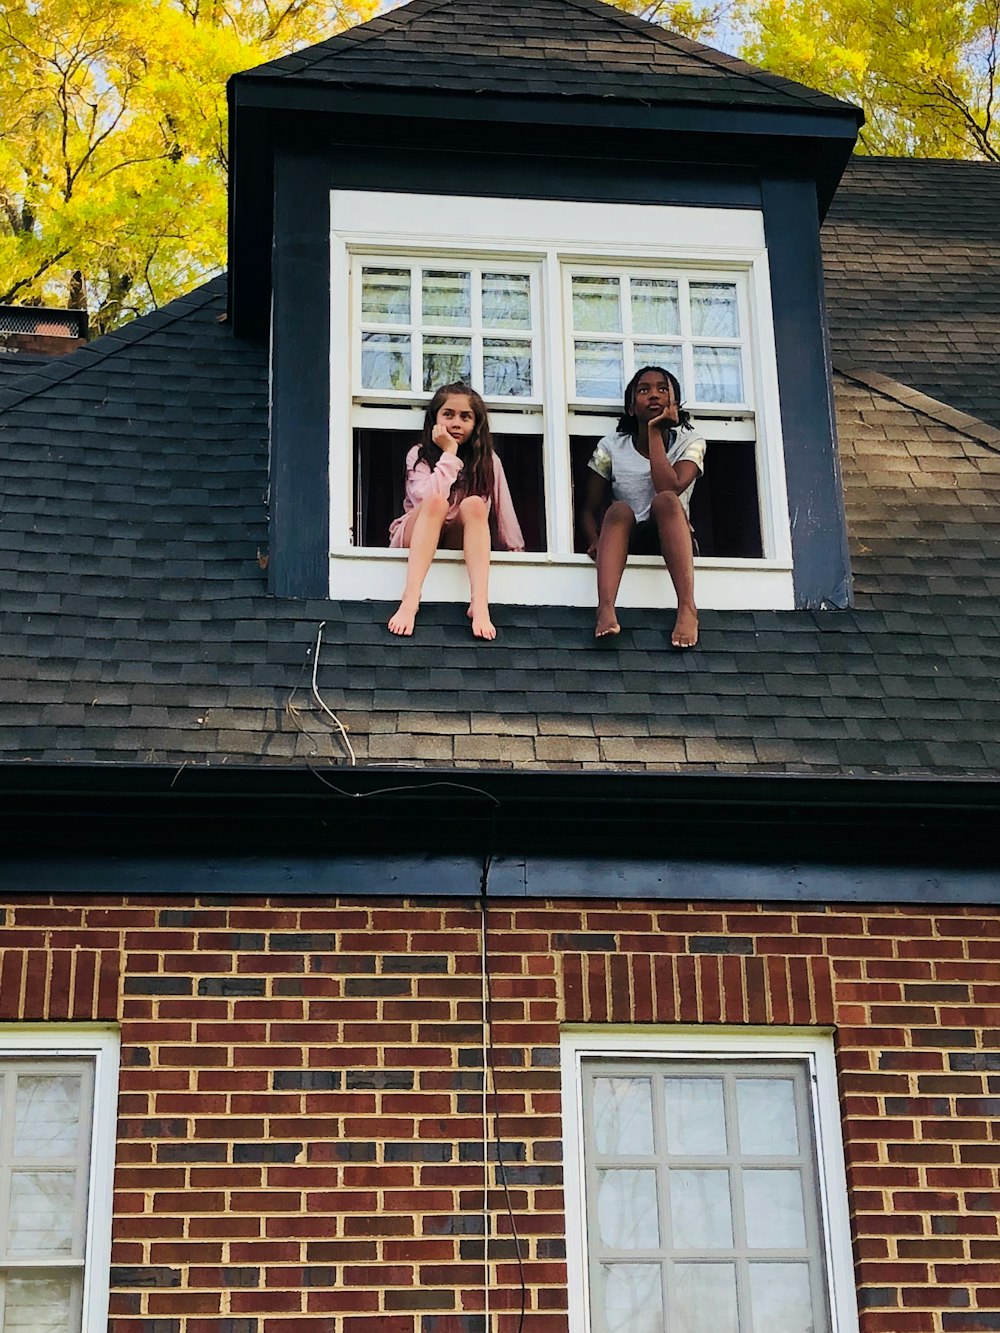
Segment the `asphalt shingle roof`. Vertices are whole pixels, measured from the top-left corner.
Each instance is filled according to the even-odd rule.
[[[492,0],[413,0],[408,4],[318,45],[270,62],[237,76],[237,80],[279,79],[323,85],[541,96],[612,97],[652,103],[710,101],[715,105],[750,105],[770,109],[846,110],[845,103],[622,12],[597,0],[509,0],[501,7]]]
[[[462,606],[425,606],[412,641],[386,633],[387,604],[277,600],[268,596],[258,556],[266,540],[267,360],[265,349],[236,339],[224,322],[224,284],[218,279],[183,300],[0,390],[0,460],[6,480],[0,535],[0,574],[5,614],[0,680],[0,757],[56,761],[302,763],[341,762],[344,748],[308,690],[319,627],[325,621],[317,681],[324,701],[344,719],[361,763],[750,772],[992,774],[1000,763],[1000,704],[995,685],[1000,654],[1000,438],[942,423],[932,406],[839,376],[836,394],[858,605],[847,612],[704,612],[701,647],[682,656],[668,648],[669,615],[628,610],[620,639],[597,646],[587,609],[496,607],[500,637],[494,645],[472,641]]]
[[[834,364],[875,369],[1000,428],[1000,247],[997,240],[1000,215],[1000,165],[966,162],[855,157],[849,166],[821,231]]]

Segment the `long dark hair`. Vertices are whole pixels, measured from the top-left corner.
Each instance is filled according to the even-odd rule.
[[[449,396],[463,396],[469,399],[475,418],[473,431],[468,440],[457,449],[458,456],[464,465],[463,472],[456,486],[465,496],[474,495],[486,498],[492,496],[495,482],[493,460],[494,453],[486,406],[481,396],[469,385],[462,381],[438,387],[426,409],[420,441],[418,460],[423,460],[432,471],[444,452],[433,440],[432,433],[439,411]]]
[[[634,411],[634,400],[635,388],[642,376],[649,372],[660,374],[671,384],[678,407],[678,426],[686,428],[691,428],[691,418],[689,413],[681,407],[681,389],[679,381],[671,372],[660,366],[643,366],[635,372],[624,391],[623,413],[619,419],[617,427],[618,434],[628,434],[634,442],[638,436],[638,421]]]

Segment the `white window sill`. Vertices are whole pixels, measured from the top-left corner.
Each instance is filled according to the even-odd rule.
[[[590,607],[596,605],[596,577],[593,563],[584,555],[552,555],[545,553],[494,553],[491,560],[490,599],[495,605],[551,605]],[[695,560],[695,589],[698,606],[704,609],[737,610],[785,610],[794,608],[792,564],[776,560],[700,557]],[[330,553],[330,597],[334,600],[368,600],[391,601],[401,596],[407,551],[378,548],[341,548]],[[629,559],[617,603],[622,608],[656,608],[674,605],[673,588],[662,562],[657,557],[639,556]],[[468,597],[468,583],[460,551],[438,552],[424,585],[423,602],[460,602]]]

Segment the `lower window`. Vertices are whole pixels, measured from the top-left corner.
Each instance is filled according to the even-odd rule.
[[[110,1196],[117,1086],[117,1039],[111,1034],[29,1033],[22,1029],[0,1029],[0,1330],[4,1333],[72,1333],[106,1324],[111,1211]]]
[[[645,1034],[632,1043],[622,1035],[566,1038],[566,1113],[576,1121],[566,1143],[578,1143],[580,1152],[568,1173],[567,1215],[582,1218],[574,1250],[582,1294],[574,1325],[600,1333],[839,1333],[858,1327],[850,1274],[842,1157],[838,1149],[835,1087],[831,1126],[821,1124],[819,1073],[822,1040],[762,1037],[755,1049],[742,1034],[727,1046],[724,1039]],[[838,1282],[851,1284],[837,1305]],[[574,1209],[573,1190],[579,1191],[580,1209]]]

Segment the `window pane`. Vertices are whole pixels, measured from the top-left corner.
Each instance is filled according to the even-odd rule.
[[[82,1079],[78,1076],[66,1075],[21,1076],[17,1078],[14,1155],[19,1158],[74,1157],[79,1139]]]
[[[748,1247],[760,1249],[783,1249],[804,1247],[806,1240],[803,1194],[800,1173],[794,1170],[747,1170],[742,1173]]]
[[[746,1079],[737,1079],[736,1089],[740,1144],[744,1155],[796,1155],[799,1149],[793,1080],[789,1079]]]
[[[729,1173],[725,1170],[678,1170],[670,1171],[670,1201],[674,1248],[679,1250],[728,1248],[733,1244]]]
[[[365,267],[362,271],[362,318],[367,321],[386,324],[405,325],[410,323],[410,302],[411,278],[409,269],[386,269]]]
[[[816,1323],[811,1299],[809,1269],[807,1264],[767,1263],[752,1263],[749,1268],[752,1323],[752,1333],[812,1333]]]
[[[700,401],[726,403],[743,401],[742,371],[740,349],[732,347],[694,347],[695,397]]]
[[[620,400],[623,394],[624,383],[623,372],[623,350],[621,344],[606,342],[575,342],[576,387],[578,396],[585,398]]]
[[[739,337],[739,328],[736,284],[727,283],[690,283],[690,294],[692,330],[694,336],[715,337]]]
[[[11,1207],[8,1236],[8,1250],[11,1255],[41,1255],[71,1254],[73,1246],[75,1171],[16,1171],[11,1173]]]
[[[424,391],[431,392],[440,386],[458,381],[468,382],[471,377],[471,341],[467,338],[448,338],[426,336],[424,340],[424,362],[423,385]]]
[[[651,1249],[658,1247],[659,1239],[656,1198],[656,1173],[651,1170],[613,1170],[599,1171],[598,1204],[597,1209],[601,1239],[608,1247],[616,1249]]]
[[[680,384],[682,402],[686,395],[683,372],[683,363],[682,350],[679,346],[673,345],[635,343],[634,348],[634,361],[636,370],[645,365],[652,365],[668,371],[674,375]]]
[[[73,1275],[60,1273],[38,1273],[24,1276],[9,1276],[5,1282],[3,1333],[74,1333],[81,1325],[75,1306]]]
[[[622,328],[620,301],[620,283],[617,277],[576,275],[572,280],[572,294],[573,326],[575,331],[599,333],[620,332]]]
[[[633,1264],[602,1264],[604,1283],[604,1308],[607,1333],[663,1333],[661,1272],[658,1266]]]
[[[514,275],[498,273],[483,273],[482,278],[482,315],[484,327],[488,329],[519,329],[526,330],[531,328],[530,280],[527,275]]]
[[[483,357],[484,392],[488,396],[531,396],[532,390],[531,345],[527,342],[511,340],[485,339]]]
[[[633,331],[638,334],[670,335],[680,333],[678,286],[677,281],[642,278],[632,278],[630,283],[632,309]]]
[[[701,1156],[726,1154],[727,1146],[722,1079],[678,1078],[672,1077],[665,1079],[667,1135],[667,1151],[674,1155]]]
[[[653,1129],[651,1087],[648,1079],[626,1078],[597,1078],[594,1083],[594,1112],[595,1140],[598,1151],[607,1154],[644,1156],[653,1153]]]
[[[422,280],[422,322],[424,326],[470,327],[472,319],[471,312],[471,275],[467,272],[424,272]]]
[[[735,1265],[729,1264],[703,1264],[681,1263],[674,1266],[674,1298],[676,1319],[671,1321],[670,1328],[678,1333],[739,1333],[738,1325]]]
[[[410,386],[410,357],[411,345],[409,336],[365,332],[362,336],[362,387],[378,390],[408,390]]]

